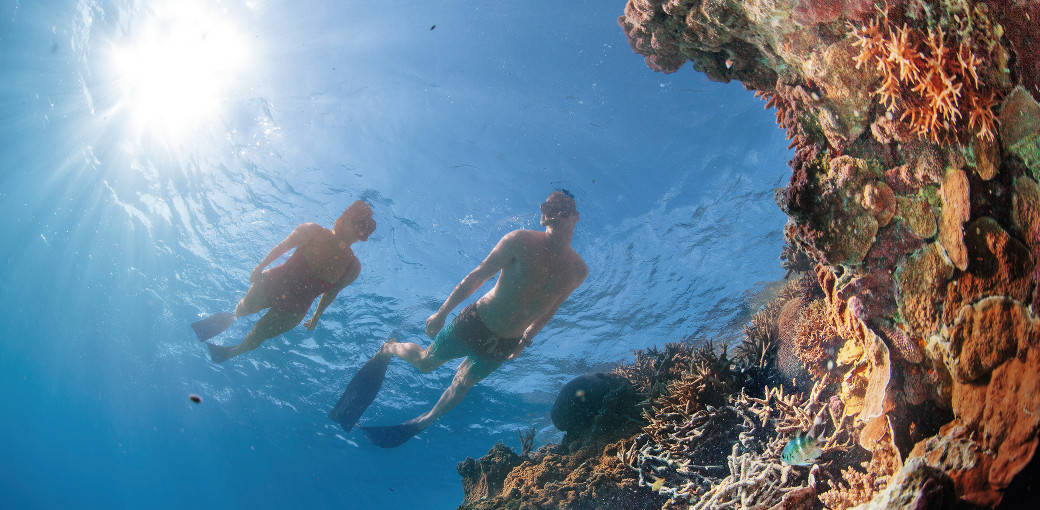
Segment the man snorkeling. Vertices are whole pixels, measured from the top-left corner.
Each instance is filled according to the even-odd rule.
[[[541,205],[541,223],[546,231],[517,230],[504,235],[487,257],[458,284],[438,310],[426,320],[425,333],[435,341],[427,348],[411,343],[389,340],[355,376],[329,416],[349,431],[377,393],[393,355],[403,359],[422,372],[428,373],[451,359],[466,358],[459,366],[451,384],[428,412],[397,426],[381,427],[360,427],[371,441],[380,447],[395,447],[403,443],[461,402],[471,388],[506,361],[516,358],[553,316],[570,294],[583,283],[588,273],[586,264],[570,245],[579,216],[573,196],[564,189],[552,193]],[[447,327],[443,327],[448,313],[474,293],[482,284],[499,273],[499,277],[494,287],[474,303],[463,309]]]
[[[213,315],[192,325],[200,341],[205,341],[227,329],[236,318],[269,308],[241,343],[234,346],[220,346],[207,343],[212,361],[219,363],[260,346],[262,342],[290,330],[301,322],[316,297],[322,296],[313,316],[303,324],[310,331],[316,327],[322,314],[341,290],[354,281],[360,273],[361,264],[349,246],[358,241],[366,241],[376,227],[370,206],[359,199],[351,204],[335,222],[331,231],[315,223],[301,224],[283,241],[273,248],[250,275],[251,287],[237,306],[234,314],[226,313]],[[293,248],[295,250],[285,263],[266,271],[267,266]]]

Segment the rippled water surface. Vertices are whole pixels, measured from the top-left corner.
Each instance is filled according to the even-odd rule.
[[[634,350],[690,338],[733,337],[763,286],[784,276],[778,260],[784,219],[772,196],[788,175],[786,143],[770,112],[739,85],[713,83],[689,67],[669,76],[653,72],[631,51],[616,21],[624,2],[297,2],[261,0],[212,2],[14,1],[0,5],[0,215],[2,222],[0,386],[6,390],[0,421],[0,507],[385,507],[453,508],[463,499],[455,464],[467,456],[481,456],[499,439],[518,448],[517,429],[537,428],[536,446],[561,439],[547,416],[557,388],[578,374],[630,360]],[[473,390],[464,403],[400,449],[380,450],[325,418],[351,374],[390,336],[424,341],[423,322],[504,233],[517,228],[537,228],[539,202],[557,186],[574,192],[581,214],[573,245],[590,266],[590,275],[520,359],[505,365]],[[221,366],[212,364],[187,325],[204,314],[231,309],[246,289],[249,272],[268,250],[301,222],[330,223],[358,197],[372,204],[379,227],[368,242],[354,245],[364,271],[327,311],[315,332],[297,329]],[[362,421],[392,424],[428,409],[451,379],[455,362],[424,376],[398,360],[392,364],[383,392]],[[238,322],[220,341],[238,341],[253,319]]]

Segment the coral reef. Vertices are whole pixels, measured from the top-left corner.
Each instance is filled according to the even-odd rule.
[[[503,507],[618,508],[789,508],[996,507],[1025,485],[1024,473],[1036,474],[1040,436],[1040,103],[1040,1],[894,0],[887,2],[684,0],[629,0],[618,22],[633,47],[655,71],[675,72],[687,61],[714,81],[738,80],[776,112],[777,123],[791,141],[791,182],[776,194],[779,207],[788,215],[783,263],[793,283],[753,316],[731,358],[725,345],[672,344],[637,353],[634,362],[614,369],[638,391],[639,426],[632,429],[608,428],[564,446],[548,446],[520,461],[493,451],[508,472],[499,483],[482,483],[471,466],[466,502],[480,494]],[[799,432],[820,438],[824,453],[810,469],[784,464],[779,457],[785,443]]]
[[[957,0],[909,0],[884,3],[812,1],[766,2],[631,0],[620,22],[635,50],[653,60],[659,47],[642,41],[639,35],[670,26],[669,71],[688,60],[715,81],[739,80],[777,110],[777,122],[793,142],[792,181],[777,197],[790,219],[784,231],[789,245],[819,263],[814,270],[824,296],[783,303],[778,313],[779,345],[792,344],[801,366],[816,380],[832,377],[842,416],[857,428],[859,450],[872,453],[870,463],[843,466],[836,478],[843,503],[832,490],[818,493],[830,507],[880,507],[913,497],[949,505],[952,497],[975,505],[996,506],[1012,480],[1033,458],[1040,427],[1032,416],[1020,416],[1038,408],[1031,393],[1037,377],[1031,361],[1039,357],[1034,313],[1040,297],[1040,170],[1040,31],[1037,27],[1040,3]],[[883,436],[899,447],[902,470],[882,469],[875,446]],[[964,453],[956,463],[940,453],[953,449]],[[735,65],[724,69],[711,64],[724,58]],[[941,430],[933,417],[950,420]]]

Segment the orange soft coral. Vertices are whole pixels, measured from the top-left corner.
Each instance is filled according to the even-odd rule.
[[[993,109],[997,102],[996,93],[979,78],[978,69],[982,60],[971,42],[955,34],[946,34],[942,27],[930,27],[925,31],[905,23],[897,27],[891,24],[887,10],[880,17],[854,29],[854,43],[861,51],[854,59],[857,68],[873,66],[880,76],[880,86],[874,91],[880,103],[886,107],[889,116],[907,124],[911,131],[921,138],[937,143],[952,143],[961,132],[970,132],[980,139],[990,141],[994,140],[995,124]]]

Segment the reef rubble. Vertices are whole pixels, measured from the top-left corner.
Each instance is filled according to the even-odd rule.
[[[892,0],[885,2],[814,0],[628,0],[618,21],[633,48],[654,72],[676,72],[687,62],[714,81],[737,80],[773,109],[794,150],[790,183],[777,193],[779,206],[787,215],[785,261],[790,284],[745,327],[743,343],[730,355],[724,345],[673,344],[643,352],[614,371],[642,395],[636,420],[570,437],[517,461],[493,449],[493,462],[467,460],[464,485],[490,489],[468,490],[463,508],[997,508],[1014,503],[1023,473],[1037,473],[1036,449],[1040,440],[1040,78],[1040,1]],[[823,452],[812,468],[783,464],[779,453],[794,434],[812,432]],[[479,476],[497,478],[480,486]]]

